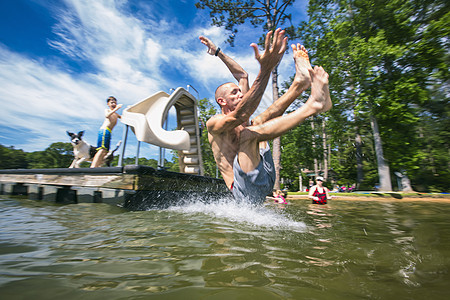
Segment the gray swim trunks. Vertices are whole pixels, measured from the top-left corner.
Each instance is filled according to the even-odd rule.
[[[242,170],[239,164],[237,154],[234,160],[233,166],[234,174],[234,181],[232,191],[235,199],[240,200],[249,201],[255,204],[261,204],[266,200],[266,196],[272,193],[273,186],[275,181],[275,170],[272,156],[269,145],[264,149],[260,149],[261,160],[258,166],[253,170],[247,173]]]

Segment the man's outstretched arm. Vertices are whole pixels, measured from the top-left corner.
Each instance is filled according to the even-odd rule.
[[[227,55],[210,40],[204,36],[200,36],[199,39],[204,45],[208,47],[207,53],[216,56],[220,58],[230,71],[234,78],[238,81],[238,85],[244,95],[249,89],[248,73],[235,61]]]
[[[255,57],[260,64],[260,70],[258,75],[249,91],[244,96],[234,111],[221,118],[217,118],[212,122],[210,122],[210,128],[214,131],[222,131],[234,128],[248,121],[250,117],[258,107],[265,90],[272,71],[280,61],[283,56],[286,49],[287,39],[284,35],[285,31],[278,28],[276,31],[267,33],[265,43],[265,50],[263,54],[260,53],[256,44],[250,44],[254,49]],[[273,34],[273,40],[271,39]]]

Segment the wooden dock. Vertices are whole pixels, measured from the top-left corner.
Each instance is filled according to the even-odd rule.
[[[156,208],[165,208],[175,204],[192,201],[210,202],[225,197],[232,197],[223,180],[209,177],[159,170],[147,166],[133,165],[121,167],[83,168],[75,169],[71,168],[39,169],[22,169],[0,170],[0,195],[24,195],[33,200],[48,201],[59,203],[107,203],[120,206],[132,210],[144,210]]]

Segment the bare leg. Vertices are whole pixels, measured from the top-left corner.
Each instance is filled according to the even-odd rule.
[[[76,157],[72,162],[70,166],[68,167],[70,168],[74,168],[76,163]]]
[[[325,112],[331,109],[332,104],[329,92],[328,79],[329,75],[323,68],[319,66],[315,66],[314,70],[309,71],[311,75],[312,80],[311,89],[311,95],[306,104],[304,105],[310,104],[313,108],[317,110],[316,114],[320,113]]]
[[[303,45],[297,44],[298,45],[293,44],[291,46],[293,50],[293,56],[295,64],[296,73],[292,84],[286,93],[283,95],[266,110],[257,117],[253,119],[252,124],[257,125],[261,124],[269,120],[282,115],[292,102],[305,90],[310,86],[311,82],[311,78],[309,70],[312,70],[310,63],[309,58],[307,51]]]
[[[102,148],[103,149],[98,150],[96,154],[93,159],[91,166],[91,168],[93,168],[100,167],[103,163],[103,159],[106,154],[107,154],[107,150]]]
[[[260,153],[259,149],[266,146],[267,142],[263,141],[258,141],[258,135],[254,131],[248,130],[249,126],[241,131],[240,135],[238,157],[239,164],[242,170],[247,173],[253,170],[257,167],[261,160]]]
[[[310,86],[311,82],[311,77],[308,71],[312,69],[309,59],[308,53],[305,47],[299,44],[295,45],[291,45],[294,55],[293,53],[295,64],[296,74],[294,79],[294,83],[298,83],[302,91],[306,90]]]
[[[311,94],[307,102],[301,107],[292,113],[275,118],[256,126],[250,126],[246,128],[249,132],[241,137],[241,143],[243,138],[248,137],[255,138],[257,142],[262,141],[266,141],[282,135],[286,132],[304,121],[308,117],[331,109],[332,105],[329,93],[328,84],[328,75],[322,67],[315,66],[314,70],[309,70],[311,77]]]
[[[301,107],[292,113],[271,119],[262,124],[249,126],[243,129],[240,134],[238,157],[240,166],[243,171],[247,173],[255,169],[260,162],[259,143],[272,139],[281,135],[301,123],[310,116],[329,110],[332,105],[329,93],[328,84],[328,75],[322,67],[317,67],[308,70],[311,80],[311,94],[307,102]]]

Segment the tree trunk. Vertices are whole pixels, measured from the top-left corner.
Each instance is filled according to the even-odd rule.
[[[274,189],[280,189],[280,181],[281,159],[281,137],[278,137],[273,140],[273,157],[276,175],[274,186]],[[276,67],[272,72],[272,82],[273,98],[273,102],[277,101],[279,97],[278,92],[278,70],[277,72],[278,67]]]
[[[373,133],[374,139],[375,149],[377,160],[378,169],[380,185],[379,191],[392,191],[392,187],[391,182],[389,165],[386,162],[383,153],[381,137],[379,131],[377,120],[372,113],[370,116],[370,121]]]
[[[431,166],[431,170],[434,176],[437,176],[437,172],[432,152],[432,148],[430,144],[428,142],[426,148],[426,153],[427,153],[429,158],[425,157],[425,160],[428,162],[428,166]],[[421,125],[419,128],[419,136],[422,141],[424,138],[423,129]]]
[[[318,171],[319,173],[318,166],[318,161],[316,157],[316,149],[315,136],[315,132],[314,117],[313,117],[311,122],[312,134],[311,139],[312,137],[312,144],[314,160],[314,170],[316,177],[319,176]]]
[[[328,162],[327,143],[327,139],[326,128],[325,119],[323,119],[322,122],[322,127],[323,145],[323,168],[324,174],[323,176],[325,181],[329,180],[328,179]]]
[[[302,176],[302,172],[300,169],[299,174],[299,192],[302,192],[303,190]]]
[[[360,189],[360,184],[362,183],[364,174],[363,171],[362,149],[362,140],[359,132],[359,128],[360,127],[356,126],[356,134],[355,139],[356,153],[357,173],[357,178],[356,189]]]
[[[274,189],[280,189],[280,181],[281,159],[281,137],[278,137],[273,140],[273,148],[272,153],[274,164],[276,176],[275,178]],[[273,102],[277,101],[279,97],[278,90],[278,66],[274,68],[271,74],[272,76],[272,84],[273,98]],[[274,25],[274,23],[270,17],[270,13],[267,16],[267,27],[271,30],[275,30]],[[270,0],[265,0],[266,7],[270,7]]]

